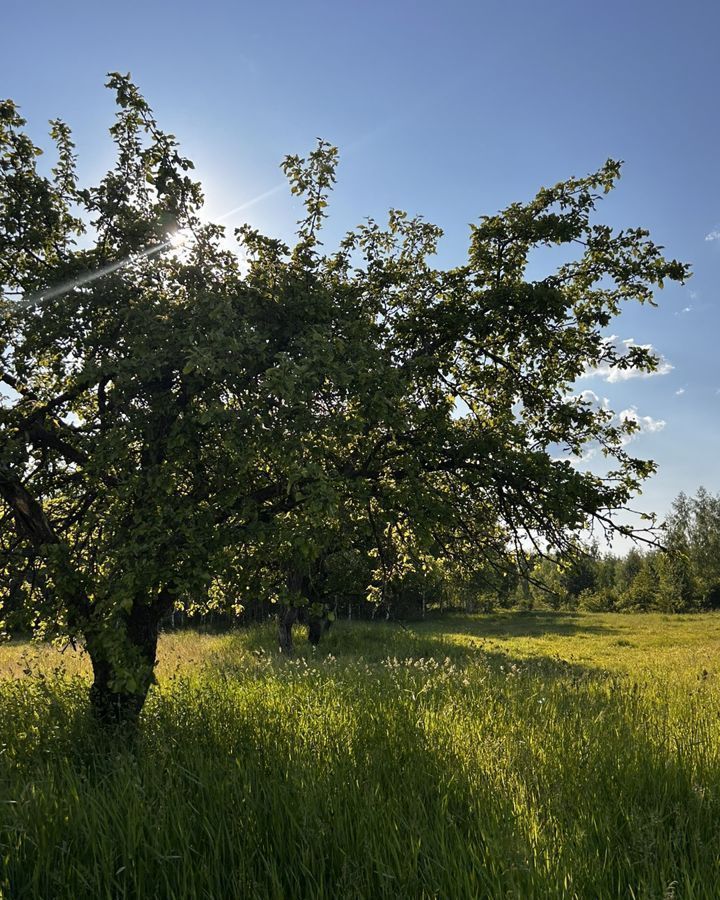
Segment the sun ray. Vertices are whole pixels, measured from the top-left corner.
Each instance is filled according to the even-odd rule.
[[[182,249],[189,243],[190,235],[187,231],[182,230],[172,234],[167,240],[138,253],[134,253],[125,258],[73,279],[35,293],[18,301],[15,305],[21,307],[33,307],[65,294],[76,288],[83,286],[114,272],[142,258],[150,258],[168,249]],[[288,185],[284,181],[214,218],[214,222],[219,223],[253,206],[274,195]]]
[[[173,245],[174,235],[161,244],[155,245],[140,252],[134,253],[123,259],[87,273],[76,278],[59,284],[26,297],[17,302],[16,306],[27,307],[37,306],[56,297],[61,296],[78,287],[83,286],[114,272],[119,270],[133,262],[154,256]]]

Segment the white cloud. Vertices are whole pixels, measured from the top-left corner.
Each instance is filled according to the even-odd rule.
[[[585,463],[597,457],[598,451],[597,447],[592,446],[587,448],[578,456],[571,456],[569,459],[572,465],[576,466],[582,463]]]
[[[608,398],[600,398],[600,396],[592,390],[586,389],[579,393],[578,398],[582,401],[603,408],[607,408],[609,404]]]
[[[637,424],[637,429],[631,434],[623,434],[620,439],[621,445],[625,447],[641,435],[661,432],[667,424],[665,420],[656,419],[649,415],[643,416],[639,415],[636,407],[632,406],[613,414],[608,424],[618,427],[628,420]],[[584,447],[581,454],[569,456],[570,463],[576,466],[599,458],[600,445],[594,441]],[[593,390],[585,390],[575,397],[589,403],[600,409],[609,411],[610,405],[608,398],[601,398]],[[680,389],[681,393],[685,389]]]
[[[619,339],[617,335],[612,335],[604,339],[609,349],[622,350],[622,346],[628,349],[636,346],[649,351],[658,357],[658,364],[655,371],[649,372],[633,367],[622,369],[615,368],[607,361],[602,361],[596,368],[586,370],[581,377],[586,378],[599,377],[609,383],[615,383],[637,378],[646,378],[656,376],[665,375],[672,371],[674,367],[666,358],[656,352],[652,345],[648,344],[640,345],[635,343],[634,338]]]
[[[705,241],[709,241],[710,242],[720,240],[720,230],[714,229],[708,233],[705,237]]]
[[[675,391],[675,396],[680,396],[684,394],[685,392],[685,388],[679,388],[679,389]]]
[[[634,421],[638,426],[638,430],[632,435],[627,435],[624,440],[624,443],[628,443],[634,437],[646,433],[655,433],[664,429],[666,425],[665,420],[655,419],[650,416],[640,416],[637,411],[636,407],[631,407],[621,411],[618,415],[619,422]]]

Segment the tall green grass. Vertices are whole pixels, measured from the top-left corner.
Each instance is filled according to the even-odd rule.
[[[197,661],[163,677],[151,695],[135,740],[120,740],[98,730],[87,713],[84,675],[39,674],[0,682],[0,883],[4,897],[81,898],[574,898],[720,898],[720,694],[713,673],[684,661],[681,678],[673,679],[673,644],[663,674],[641,668],[615,671],[570,659],[569,642],[587,647],[615,641],[618,655],[631,650],[590,615],[573,619],[467,618],[404,631],[394,626],[340,626],[318,655],[305,650],[294,662],[276,658],[268,629],[208,643],[186,634],[180,659],[196,646]],[[553,631],[567,640],[563,653],[528,651],[528,621],[540,646]]]

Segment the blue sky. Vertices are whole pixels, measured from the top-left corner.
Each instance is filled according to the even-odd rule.
[[[648,483],[640,505],[663,514],[678,491],[720,490],[720,368],[718,364],[720,249],[720,119],[718,115],[720,4],[709,2],[554,2],[407,2],[403,0],[268,2],[50,2],[6,0],[3,4],[3,52],[0,58],[0,93],[19,102],[34,137],[41,142],[46,120],[59,115],[73,126],[85,176],[98,176],[112,157],[105,131],[112,117],[112,97],[103,87],[106,71],[131,71],[164,127],[177,135],[206,187],[208,215],[217,217],[275,187],[282,179],[277,165],[286,153],[307,151],[319,135],[340,146],[341,164],[329,230],[334,234],[392,206],[423,214],[446,230],[441,252],[444,263],[462,260],[469,223],[514,201],[529,198],[539,186],[593,170],[609,156],[626,160],[619,188],[602,204],[602,215],[612,226],[643,225],[675,257],[691,263],[695,274],[684,288],[673,285],[658,294],[659,308],[629,308],[611,330],[620,339],[652,344],[665,359],[666,374],[609,383],[599,375],[582,383],[617,410],[635,410],[645,426],[632,449],[659,462],[659,473]],[[226,221],[231,227],[245,220],[270,233],[290,234],[298,209],[286,192],[279,190]]]

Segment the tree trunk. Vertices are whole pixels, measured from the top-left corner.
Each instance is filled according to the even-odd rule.
[[[281,607],[278,613],[278,639],[280,652],[286,655],[292,655],[294,651],[292,633],[292,627],[298,621],[299,613],[299,608],[297,604],[301,602],[303,598],[304,575],[300,567],[292,564],[288,568],[286,581],[288,597],[288,604]]]
[[[86,635],[86,643],[93,670],[93,683],[90,690],[90,703],[97,720],[106,725],[132,727],[136,724],[154,678],[160,622],[173,606],[169,592],[162,592],[153,603],[136,602],[128,615],[120,620],[116,629],[110,636],[106,628],[94,633],[91,628]],[[109,636],[112,640],[112,653],[108,653]]]
[[[92,711],[96,719],[104,725],[131,728],[136,725],[150,686],[151,678],[143,678],[137,690],[133,692],[116,690],[114,686],[116,670],[112,663],[101,655],[91,655],[93,671],[93,683],[90,690],[90,702]]]
[[[329,631],[333,621],[330,617],[330,612],[326,607],[320,616],[313,616],[309,618],[308,625],[308,639],[313,646],[317,646],[321,639],[322,635]]]
[[[281,653],[289,656],[293,654],[294,646],[293,648],[292,627],[297,622],[298,616],[298,608],[294,606],[286,606],[278,613],[278,629],[279,649]]]
[[[308,627],[308,637],[309,641],[313,646],[317,646],[319,644],[323,631],[325,630],[323,626],[324,621],[323,617],[317,616],[313,616],[309,618]]]

